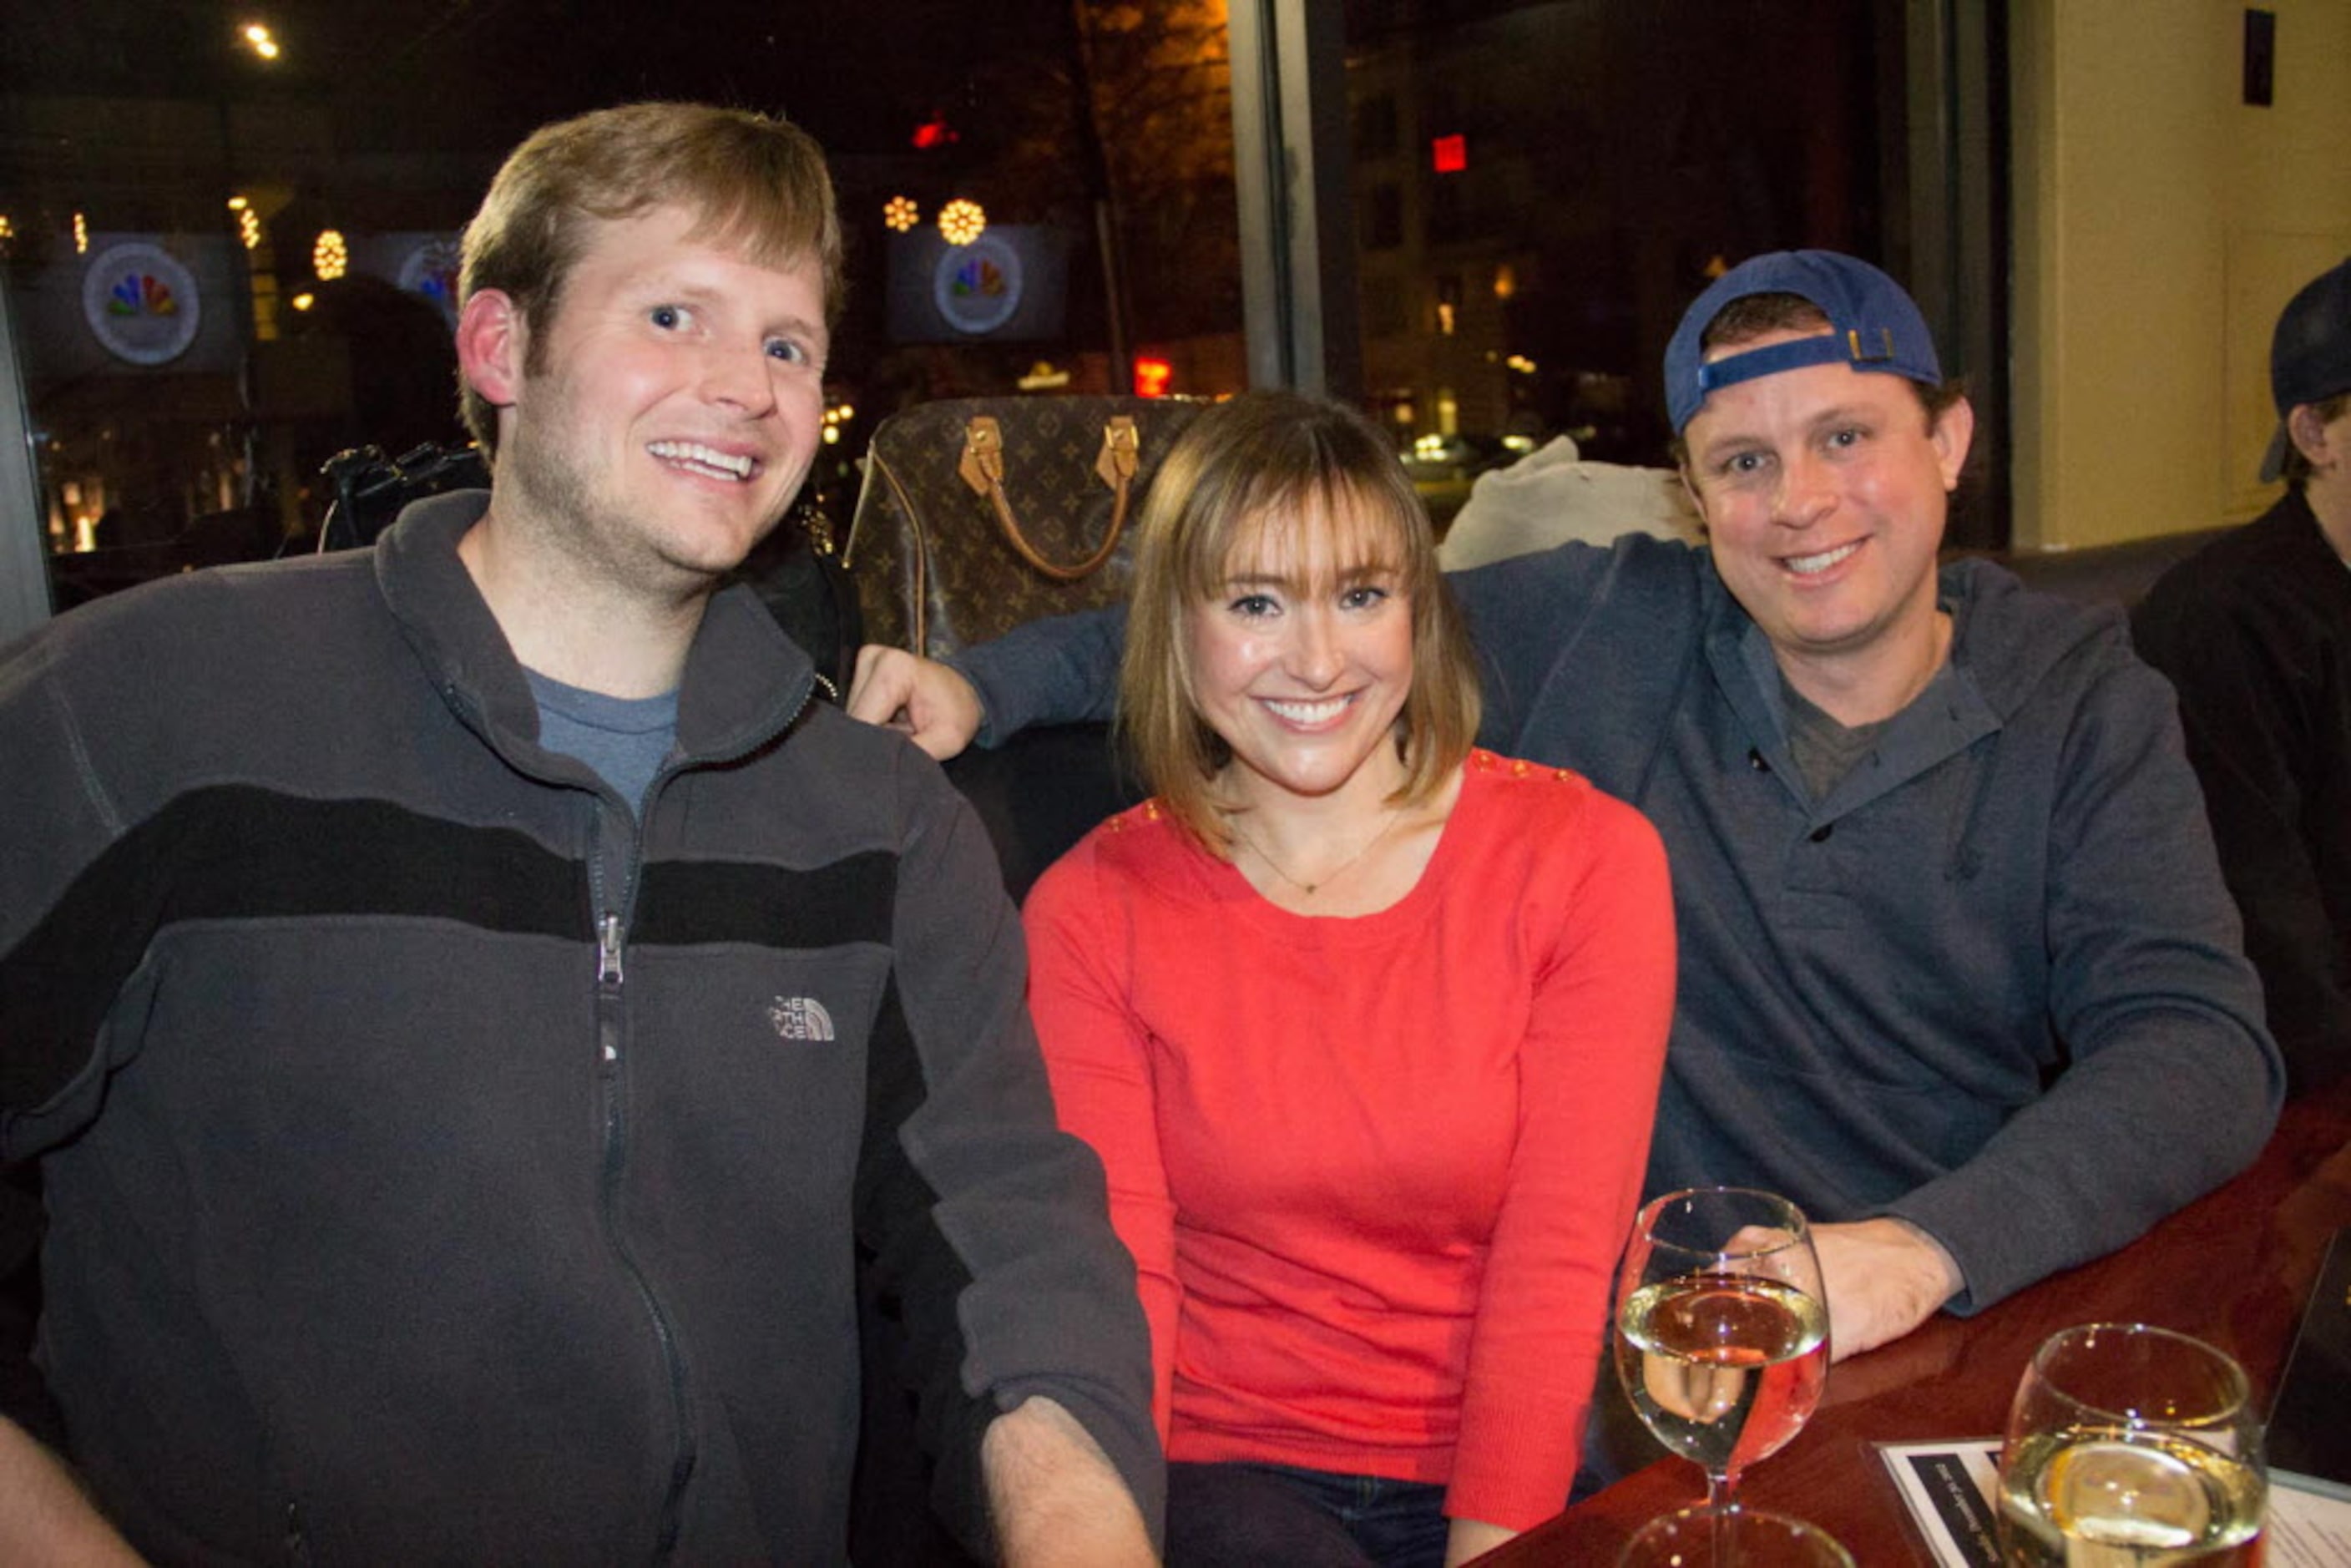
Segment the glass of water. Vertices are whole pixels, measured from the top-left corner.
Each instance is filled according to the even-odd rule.
[[[2191,1563],[2206,1568],[2256,1564],[2268,1498],[2260,1426],[2243,1371],[2229,1354],[2188,1335],[2144,1324],[2099,1323],[2062,1329],[2041,1344],[2022,1379],[2011,1409],[2000,1466],[2000,1534],[2007,1563],[2048,1568],[2091,1561],[2117,1565]]]

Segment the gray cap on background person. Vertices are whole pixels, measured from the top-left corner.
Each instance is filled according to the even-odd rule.
[[[2283,308],[2273,332],[2270,376],[2279,423],[2259,474],[2264,483],[2280,478],[2290,440],[2284,422],[2294,407],[2319,402],[2351,390],[2351,256],[2304,287]]]

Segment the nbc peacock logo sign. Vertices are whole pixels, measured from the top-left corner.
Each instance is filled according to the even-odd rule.
[[[461,255],[456,238],[438,236],[421,242],[409,251],[399,267],[396,281],[401,288],[421,295],[440,311],[446,322],[454,329],[455,322]]]
[[[110,246],[90,260],[83,278],[82,303],[85,321],[94,337],[112,356],[135,365],[158,367],[178,358],[193,343],[201,322],[201,301],[195,277],[178,259],[152,243],[131,242]]]
[[[933,276],[934,300],[940,317],[957,331],[973,336],[984,335],[1004,326],[1020,308],[1023,293],[1023,270],[1019,252],[993,235],[984,234],[975,242],[946,248],[935,264]]]

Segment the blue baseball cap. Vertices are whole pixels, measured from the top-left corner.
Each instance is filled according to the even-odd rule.
[[[2271,366],[2273,402],[2281,422],[2261,468],[2260,479],[2267,483],[2280,478],[2290,438],[2283,421],[2295,406],[2324,402],[2351,389],[2351,256],[2302,287],[2284,308],[2273,330]]]
[[[1857,371],[1884,371],[1938,387],[1943,380],[1930,333],[1914,301],[1891,277],[1872,265],[1851,256],[1821,249],[1769,253],[1743,262],[1710,285],[1688,308],[1668,345],[1664,361],[1667,399],[1672,428],[1678,437],[1713,389],[1816,363],[1844,362]],[[1834,329],[1827,335],[1786,341],[1707,361],[1700,342],[1707,329],[1726,307],[1745,297],[1779,293],[1796,295],[1821,308]]]

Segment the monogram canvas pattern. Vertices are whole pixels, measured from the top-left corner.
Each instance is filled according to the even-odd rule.
[[[1129,489],[1127,528],[1134,527],[1148,483],[1177,435],[1203,404],[1111,395],[948,400],[920,405],[889,417],[875,432],[843,559],[857,581],[867,638],[935,656],[992,638],[1030,620],[1119,602],[1129,586],[1131,549],[1125,535],[1102,567],[1079,582],[1057,582],[1021,560],[1006,538],[990,497],[974,489],[960,474],[971,419],[992,415],[1002,433],[1004,497],[1029,545],[1049,560],[1071,565],[1093,555],[1113,525],[1116,494],[1096,473],[1107,426],[1119,414],[1133,419],[1139,435],[1138,461]]]

